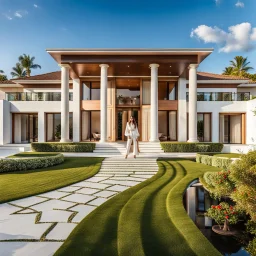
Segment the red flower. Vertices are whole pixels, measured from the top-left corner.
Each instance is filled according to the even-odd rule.
[[[224,217],[227,219],[230,217],[227,215]]]

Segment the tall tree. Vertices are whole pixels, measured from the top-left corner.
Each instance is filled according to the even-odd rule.
[[[225,75],[232,75],[233,73],[233,67],[225,67],[225,69],[224,69],[222,74]]]
[[[237,56],[233,59],[235,60],[230,61],[231,65],[232,69],[233,67],[233,72],[231,72],[235,75],[239,76],[243,76],[244,73],[248,72],[248,71],[253,69],[252,67],[248,66],[250,63],[251,62],[247,62],[247,57],[245,58],[241,56]]]
[[[17,78],[21,78],[26,76],[26,72],[21,64],[22,63],[16,63],[16,66],[11,69],[14,70],[10,73],[14,79],[14,77]]]
[[[26,76],[29,77],[30,77],[31,73],[31,69],[35,69],[40,68],[41,70],[41,66],[37,64],[34,63],[35,57],[30,57],[30,55],[22,54],[24,55],[19,56],[19,60],[22,66],[26,71]]]

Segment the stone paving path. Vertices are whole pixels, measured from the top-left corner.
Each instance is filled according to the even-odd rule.
[[[80,221],[98,206],[117,194],[151,177],[157,172],[158,168],[155,158],[144,158],[136,159],[130,158],[126,159],[115,157],[111,157],[104,160],[100,170],[96,175],[89,179],[60,189],[35,196],[13,201],[8,203],[0,204],[0,256],[28,256],[32,255],[43,256],[51,256],[58,249]]]

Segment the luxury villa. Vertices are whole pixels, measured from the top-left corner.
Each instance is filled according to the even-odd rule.
[[[256,93],[256,85],[243,78],[200,72],[196,71],[203,60],[212,53],[213,49],[48,49],[47,51],[61,67],[60,71],[18,79],[0,82],[0,144],[58,141],[67,142],[97,141],[101,142],[125,140],[124,133],[125,125],[130,115],[134,116],[138,122],[141,141],[158,141],[221,142],[227,144],[251,144],[255,136],[256,120],[253,111],[256,107],[256,100],[252,100]]]

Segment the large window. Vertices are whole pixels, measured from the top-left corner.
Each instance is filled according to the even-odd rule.
[[[242,138],[244,128],[243,115],[245,114],[220,114],[220,118],[219,122],[220,130],[219,134],[220,136],[220,141],[221,143],[234,144],[239,144],[243,143],[243,139]]]
[[[47,113],[46,116],[46,141],[60,141],[61,137],[61,114],[59,113]],[[72,140],[73,138],[73,113],[69,113],[69,139]]]
[[[177,141],[177,112],[175,111],[158,111],[158,132],[159,132],[158,136],[160,141]]]
[[[82,141],[89,141],[93,140],[96,141],[100,140],[100,111],[82,111]]]
[[[37,142],[38,140],[38,115],[36,114],[13,114],[13,143],[26,143]]]
[[[85,100],[100,100],[100,82],[86,82],[84,83],[83,84],[83,95],[82,99]]]
[[[211,140],[211,113],[197,113],[197,138],[199,142],[211,142],[212,138]],[[189,138],[189,115],[188,113],[187,120],[187,138]]]

